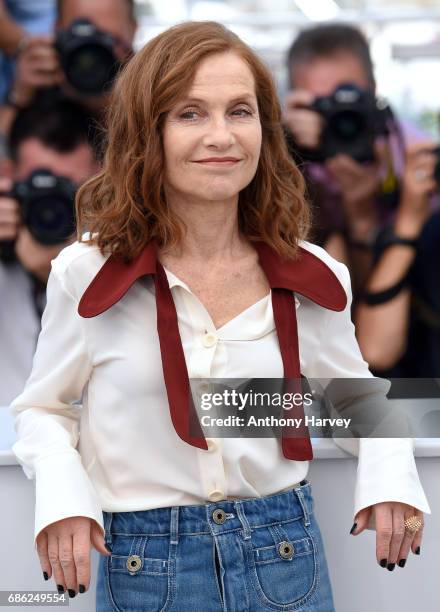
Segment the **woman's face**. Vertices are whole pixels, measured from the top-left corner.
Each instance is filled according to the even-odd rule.
[[[164,123],[163,136],[165,159],[164,187],[168,199],[181,198],[187,201],[235,201],[239,192],[250,183],[256,172],[260,153],[262,135],[253,75],[247,64],[236,54],[228,52],[209,56],[200,63],[189,93],[170,110]]]

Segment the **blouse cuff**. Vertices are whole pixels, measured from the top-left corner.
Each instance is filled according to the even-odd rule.
[[[360,438],[359,443],[359,457],[354,506],[354,516],[362,509],[381,502],[392,501],[404,503],[414,507],[424,513],[432,513],[418,476],[414,455],[414,440],[410,438]],[[372,512],[367,528],[375,530],[375,520]]]
[[[39,532],[52,523],[72,516],[84,516],[93,519],[101,528],[104,536],[103,514],[99,499],[85,470],[78,452],[74,451],[45,456],[38,460],[35,465],[36,498],[35,517],[34,548]]]

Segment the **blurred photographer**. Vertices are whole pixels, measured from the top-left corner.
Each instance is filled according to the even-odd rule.
[[[439,156],[432,142],[410,125],[397,120],[390,109],[376,97],[373,67],[367,41],[357,29],[346,25],[333,24],[315,27],[300,34],[289,50],[288,59],[291,90],[287,96],[285,114],[288,141],[293,155],[300,160],[309,185],[309,196],[315,208],[316,239],[334,256],[349,266],[354,287],[354,318],[358,340],[364,357],[376,374],[398,377],[440,376],[440,318],[437,314],[437,331],[432,326],[435,316],[433,292],[435,274],[433,264],[440,254],[438,247],[440,240],[438,215],[431,216],[438,202],[432,196],[440,187],[436,171],[440,175]]]
[[[373,66],[367,41],[361,32],[349,25],[329,24],[303,31],[293,43],[288,52],[288,62],[291,91],[287,94],[284,119],[295,157],[301,161],[308,180],[310,197],[316,208],[315,214],[317,233],[315,237],[330,253],[348,265],[352,275],[355,297],[364,287],[372,265],[371,250],[380,228],[392,219],[400,198],[400,184],[405,162],[405,141],[412,143],[424,138],[413,128],[396,120],[388,106],[376,98]]]
[[[14,70],[15,58],[24,48],[31,37],[37,35],[46,34],[52,31],[55,18],[55,0],[35,0],[31,2],[27,0],[0,0],[0,102],[2,102],[9,88]]]
[[[88,117],[75,102],[65,101],[52,109],[49,114],[43,109],[33,107],[19,112],[12,126],[9,142],[10,159],[5,165],[5,174],[0,179],[0,292],[2,299],[0,314],[0,371],[2,383],[0,387],[0,405],[6,405],[23,386],[30,372],[35,345],[40,328],[41,315],[45,305],[45,288],[50,269],[50,261],[75,238],[74,198],[76,188],[100,169],[89,141],[91,135]]]
[[[18,109],[23,108],[33,103],[38,95],[56,97],[58,91],[85,106],[90,112],[99,114],[105,108],[108,98],[108,91],[119,68],[133,53],[132,45],[136,27],[134,12],[134,0],[57,0],[58,14],[54,34],[30,38],[17,55],[15,76],[0,113],[0,132],[8,133],[10,125]]]
[[[438,153],[434,152],[430,143],[409,147],[406,160],[401,199],[393,224],[385,228],[380,237],[375,255],[375,263],[355,312],[355,321],[358,341],[364,356],[376,373],[397,378],[434,378],[440,376],[440,287],[438,269],[440,258],[440,210],[432,213],[431,194],[440,191],[440,159]]]

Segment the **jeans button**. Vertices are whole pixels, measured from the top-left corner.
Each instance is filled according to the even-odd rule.
[[[289,559],[293,557],[294,552],[294,548],[291,542],[287,541],[282,541],[278,546],[278,551],[279,553],[282,558]]]
[[[213,512],[212,516],[215,523],[219,524],[223,524],[225,522],[226,518],[226,514],[224,510],[220,508],[216,508]]]
[[[142,562],[141,558],[137,555],[130,555],[127,560],[126,565],[126,566],[130,573],[135,573],[140,570],[142,566]]]

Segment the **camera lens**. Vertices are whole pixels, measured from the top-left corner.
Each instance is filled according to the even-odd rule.
[[[71,52],[65,63],[65,67],[66,76],[70,83],[79,91],[90,94],[98,93],[110,87],[112,79],[115,77],[117,67],[114,56],[111,51],[101,45],[91,44],[85,44]]]
[[[366,128],[364,119],[359,113],[352,111],[342,111],[335,115],[332,122],[332,128],[336,136],[341,140],[348,141],[356,140],[363,133]]]
[[[35,197],[29,210],[27,220],[27,225],[31,233],[43,244],[57,244],[67,239],[75,230],[74,212],[73,210],[72,201],[65,198],[60,194],[49,194],[44,196]]]

